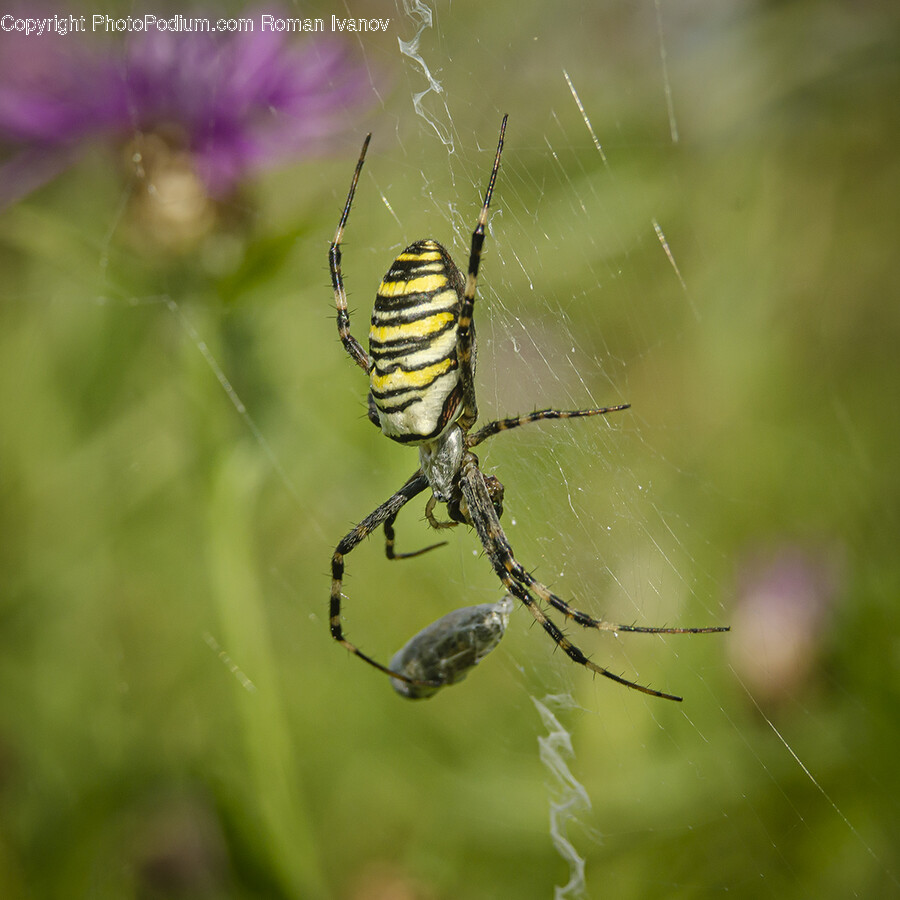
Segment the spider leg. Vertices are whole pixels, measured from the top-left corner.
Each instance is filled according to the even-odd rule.
[[[523,569],[516,560],[492,503],[485,482],[474,455],[468,452],[463,460],[460,472],[460,486],[467,505],[469,516],[495,572],[508,590],[524,604],[535,619],[570,659],[596,673],[625,686],[655,697],[681,702],[681,697],[652,689],[626,679],[591,661],[580,648],[571,643],[559,627],[547,616],[522,582]]]
[[[688,628],[640,626],[615,623],[593,617],[573,607],[532,576],[512,557],[512,575],[532,590],[544,602],[561,612],[567,619],[571,619],[581,626],[605,631],[656,634],[693,634],[726,632],[731,629],[727,626],[694,627]],[[599,414],[629,407],[625,406],[605,409],[567,412],[563,411],[546,410],[518,418],[508,419],[490,423],[467,438],[467,443],[472,446],[501,431],[544,418],[559,418]],[[484,433],[493,428],[489,433]]]
[[[586,628],[593,628],[604,631],[655,634],[692,634],[726,632],[730,630],[729,626],[692,627],[688,628],[639,626],[614,623],[593,617],[571,606],[536,579],[513,559],[513,573],[516,578],[532,589],[539,598],[559,611],[567,618]]]
[[[364,140],[342,215],[329,251],[329,264],[337,315],[337,325],[340,338],[345,349],[358,365],[368,374],[370,365],[368,354],[360,343],[350,332],[350,323],[346,293],[343,282],[341,267],[341,245],[344,229],[346,225],[371,136],[369,133]]]
[[[384,522],[385,546],[385,551],[388,559],[403,559],[415,557],[447,544],[447,541],[438,542],[416,551],[405,553],[396,553],[394,549],[395,537],[393,526],[397,515],[392,515]],[[434,515],[434,509],[437,503],[436,497],[432,494],[427,501],[425,509],[425,516],[431,527],[438,530],[455,527],[460,523],[453,521],[440,521]]]
[[[434,515],[434,509],[438,501],[433,494],[426,503],[425,512],[425,516],[431,527],[437,530],[455,527],[460,523],[454,521],[448,521],[438,520]]]
[[[488,423],[476,431],[467,435],[465,445],[469,448],[476,446],[485,440],[503,431],[509,430],[530,423],[550,419],[557,420],[573,418],[590,417],[628,409],[631,405],[626,403],[617,406],[578,410],[563,410],[547,409],[516,417],[506,418]]]
[[[442,546],[446,545],[446,541],[438,542],[415,551],[403,553],[397,553],[394,548],[395,542],[395,535],[393,526],[396,518],[396,513],[385,520],[383,527],[385,538],[385,550],[386,556],[389,560],[400,559],[406,559],[415,557]]]
[[[333,553],[332,562],[332,584],[330,598],[330,629],[332,637],[350,652],[389,676],[411,684],[432,684],[417,682],[401,673],[395,672],[361,651],[344,636],[341,619],[342,582],[344,571],[344,557],[349,553],[366,537],[389,520],[393,521],[404,505],[428,487],[427,478],[420,472],[416,472],[397,492],[362,521],[342,539]]]
[[[563,613],[566,618],[571,619],[584,627],[607,631],[656,634],[707,633],[725,632],[731,630],[726,626],[719,626],[696,628],[654,627],[619,624],[596,618],[572,607],[531,575],[513,559],[515,577],[535,592],[541,600]],[[585,410],[561,411],[550,409],[488,423],[477,431],[466,437],[467,448],[474,446],[502,431],[540,420],[572,418],[600,415],[629,408],[630,403],[618,406]]]
[[[458,343],[456,348],[463,395],[463,412],[459,419],[459,423],[463,431],[467,432],[477,420],[477,403],[474,384],[474,331],[472,324],[477,280],[485,234],[487,215],[499,168],[504,139],[507,118],[504,114],[501,124],[498,146],[483,205],[472,238],[466,283],[457,326]]]

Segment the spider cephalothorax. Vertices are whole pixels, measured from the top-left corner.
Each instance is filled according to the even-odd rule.
[[[510,595],[519,599],[569,658],[596,673],[644,693],[673,700],[682,698],[634,683],[589,660],[542,610],[541,602],[583,627],[609,631],[653,633],[694,633],[726,631],[724,627],[696,628],[658,628],[622,625],[595,618],[570,606],[527,572],[516,559],[500,523],[504,488],[496,477],[482,473],[472,448],[498,433],[540,420],[591,417],[627,409],[628,405],[566,411],[549,409],[491,422],[472,432],[478,413],[474,382],[475,355],[474,304],[488,212],[500,164],[507,119],[504,115],[491,174],[472,239],[467,272],[464,278],[445,248],[434,240],[415,241],[396,258],[378,288],[370,328],[368,353],[352,334],[341,268],[341,243],[371,136],[365,138],[329,256],[340,339],[349,355],[369,375],[368,417],[393,441],[418,446],[420,467],[400,489],[344,537],[333,553],[330,622],[331,635],[351,652],[399,682],[423,688],[440,687],[442,682],[421,681],[383,665],[361,651],[344,636],[340,613],[345,555],[374,530],[384,527],[387,557],[393,559],[419,555],[441,544],[403,555],[394,551],[394,521],[404,505],[427,488],[432,492],[424,510],[428,521],[436,530],[462,523],[475,529],[491,565]],[[438,520],[433,513],[438,502],[446,505],[449,521]]]

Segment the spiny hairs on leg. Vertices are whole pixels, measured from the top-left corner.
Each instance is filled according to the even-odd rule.
[[[395,534],[393,526],[396,519],[396,514],[391,516],[384,522],[383,527],[385,539],[385,552],[386,556],[389,560],[413,558],[440,547],[446,545],[448,541],[441,541],[422,548],[416,551],[400,553],[395,551]]]
[[[457,326],[457,355],[463,394],[462,412],[459,418],[460,427],[466,432],[473,426],[478,417],[477,399],[474,384],[474,335],[472,327],[478,275],[485,236],[485,230],[489,208],[499,170],[508,115],[504,115],[501,124],[497,149],[482,208],[472,235],[467,273]]]
[[[369,369],[369,358],[367,352],[351,333],[346,293],[343,281],[341,266],[341,245],[344,229],[346,225],[371,136],[369,133],[365,138],[352,180],[340,221],[329,249],[329,264],[337,316],[337,325],[340,339],[346,351],[366,373]]]
[[[470,448],[476,446],[485,440],[503,431],[510,430],[534,422],[546,420],[557,420],[597,416],[628,409],[631,405],[627,403],[615,406],[578,410],[565,410],[547,409],[533,412],[525,415],[506,418],[488,423],[475,432],[467,435],[466,446]]]
[[[351,653],[385,674],[404,682],[416,684],[414,680],[403,674],[392,670],[366,654],[344,636],[341,615],[342,587],[344,572],[344,557],[348,554],[366,537],[388,522],[392,523],[404,505],[423,491],[428,485],[427,478],[418,470],[399,490],[354,528],[340,541],[332,556],[332,581],[330,597],[330,616],[329,621],[331,637]],[[429,684],[420,686],[433,686]]]
[[[655,627],[619,624],[596,618],[572,607],[531,575],[512,557],[514,567],[513,576],[533,590],[543,601],[560,611],[567,619],[571,619],[583,627],[615,632],[626,632],[656,634],[709,633],[725,632],[731,630],[726,626],[693,628]],[[470,448],[497,434],[532,422],[598,416],[631,408],[629,403],[615,406],[581,410],[563,410],[547,409],[520,416],[490,422],[477,431],[467,436],[466,443]]]
[[[515,558],[495,511],[482,474],[478,468],[475,456],[469,453],[464,459],[461,470],[460,484],[474,526],[492,566],[506,588],[524,604],[535,619],[570,659],[594,672],[625,686],[649,695],[678,702],[683,699],[679,696],[659,691],[628,680],[591,661],[580,648],[573,644],[553,621],[548,618],[522,582],[520,576],[524,571]]]

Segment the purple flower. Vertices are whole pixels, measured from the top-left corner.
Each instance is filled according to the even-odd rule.
[[[18,199],[68,166],[89,139],[122,141],[148,134],[162,135],[171,149],[188,154],[194,171],[210,195],[223,196],[248,174],[290,157],[320,152],[366,100],[369,82],[364,69],[349,58],[343,46],[319,35],[298,43],[278,33],[257,31],[253,33],[143,32],[117,45],[107,45],[105,54],[90,52],[77,36],[0,34],[0,146],[8,152],[0,168],[0,208]]]
[[[790,695],[804,684],[813,671],[821,653],[831,611],[842,588],[841,553],[832,548],[804,548],[786,545],[767,552],[754,554],[745,560],[738,580],[737,603],[732,617],[729,647],[732,664],[739,676],[757,697],[770,702]]]

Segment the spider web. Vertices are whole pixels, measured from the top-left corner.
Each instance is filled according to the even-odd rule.
[[[547,407],[571,409],[630,402],[633,409],[601,420],[534,425],[494,438],[479,450],[482,467],[506,484],[504,527],[521,563],[561,596],[593,615],[628,624],[687,626],[735,624],[731,553],[689,497],[711,498],[740,519],[748,498],[733,496],[689,454],[691,409],[705,399],[661,382],[674,374],[695,389],[700,380],[667,363],[709,340],[718,314],[697,261],[716,253],[678,215],[677,159],[700,129],[699,98],[678,89],[689,77],[686,47],[702,26],[659,0],[597,14],[589,3],[549,24],[548,14],[405,0],[380,14],[394,16],[389,40],[353,38],[381,107],[368,123],[375,135],[346,238],[345,261],[355,335],[364,336],[372,285],[401,248],[419,236],[439,239],[463,266],[503,113],[511,114],[490,220],[476,308],[480,421]],[[523,839],[516,818],[540,823],[558,868],[533,877],[560,897],[671,895],[680,892],[804,896],[818,883],[808,844],[838,845],[848,862],[837,883],[864,897],[866,884],[898,889],[897,864],[878,812],[859,798],[890,791],[881,774],[867,776],[818,700],[799,685],[771,704],[741,668],[734,636],[613,636],[566,630],[595,661],[626,677],[686,696],[680,707],[627,691],[577,668],[518,609],[500,647],[466,682],[412,711],[379,706],[369,764],[411,807],[445,777],[459,792],[460,808],[444,809],[458,831],[470,825],[470,857],[482,866],[493,835],[475,822],[484,815],[511,845]],[[226,457],[210,502],[208,554],[220,566],[213,614],[196,627],[196,653],[220,662],[216,676],[248,696],[237,702],[261,806],[262,831],[290,858],[291,839],[321,845],[296,774],[268,780],[264,769],[293,770],[289,747],[298,739],[290,690],[273,689],[282,678],[300,693],[315,691],[308,670],[289,682],[287,652],[274,626],[233,611],[259,593],[276,622],[302,620],[300,641],[316,671],[341,670],[331,702],[357,680],[371,686],[372,675],[314,649],[325,632],[326,558],[342,533],[399,486],[416,464],[364,422],[364,386],[349,365],[330,367],[316,351],[305,376],[273,354],[263,387],[238,349],[242,324],[267,337],[266,353],[287,352],[273,336],[287,316],[316,317],[330,329],[325,251],[335,222],[299,237],[301,262],[324,299],[313,311],[282,302],[260,312],[251,295],[225,314],[195,304],[176,276],[168,276],[160,291],[128,295],[114,266],[128,198],[124,192],[91,270],[100,286],[93,301],[122,308],[149,326],[158,310],[174,325],[166,339],[198,360],[186,390],[208,404],[210,386],[228,406],[231,424],[215,449]],[[386,660],[415,630],[453,606],[496,601],[502,594],[473,535],[456,528],[445,547],[397,573],[381,560],[378,537],[348,559],[351,637],[368,633]],[[296,465],[299,447],[271,417],[265,391],[274,384],[301,404],[322,370],[333,423],[305,420],[301,410],[293,423],[330,464]],[[268,557],[263,589],[228,557],[252,542],[258,485],[283,530],[296,525],[298,535]],[[329,169],[328,202],[339,212],[359,143],[352,120]],[[303,896],[321,865],[302,855],[275,875],[288,894]],[[861,470],[866,469],[863,435],[837,400],[832,414]],[[340,486],[343,468],[363,471],[334,514],[324,511],[323,480]],[[397,521],[405,549],[431,542],[417,508]],[[393,802],[353,771],[342,773],[365,809]],[[430,860],[410,866],[413,875],[363,873],[373,882],[395,879],[417,897]],[[729,28],[704,10],[710,45],[731,50]],[[866,698],[826,673],[824,683],[851,707],[866,708]],[[409,760],[408,785],[392,779],[386,759]],[[476,748],[462,762],[427,743]],[[292,566],[308,542],[323,561]],[[260,218],[257,207],[232,200],[233,214]],[[860,795],[840,790],[840,759]],[[266,212],[289,220],[288,201],[271,201]],[[653,110],[636,124],[625,100]],[[385,624],[378,612],[387,603],[402,609]],[[250,734],[276,735],[264,751]],[[721,74],[728,64],[707,57],[704,65]],[[327,731],[334,746],[354,730]],[[752,861],[743,867],[729,858],[743,850]],[[600,27],[616,27],[608,45]],[[241,522],[229,534],[218,522]]]
[[[506,529],[521,561],[541,578],[591,612],[625,622],[707,624],[728,621],[729,585],[702,567],[723,571],[712,535],[700,533],[667,497],[672,482],[687,481],[699,492],[717,494],[715,483],[686,470],[677,456],[663,455],[660,429],[678,430],[678,410],[647,409],[654,362],[704,328],[704,316],[667,234],[670,208],[652,189],[633,188],[628,147],[600,109],[588,107],[579,92],[583,84],[595,102],[605,92],[595,72],[550,51],[540,72],[551,86],[534,118],[544,120],[517,146],[517,120],[513,114],[490,226],[477,318],[482,342],[478,382],[483,414],[489,418],[550,405],[576,407],[633,401],[634,410],[598,427],[556,427],[493,443],[483,455],[485,469],[497,472],[507,485]],[[553,677],[530,670],[524,680],[542,720],[536,738],[548,776],[551,839],[569,869],[569,879],[555,890],[555,897],[593,895],[585,879],[586,858],[608,836],[577,773],[589,772],[596,760],[573,754],[573,738],[561,721],[572,721],[571,711],[595,717],[610,703],[632,704],[634,696],[605,697],[607,685],[598,686],[585,709],[577,680],[584,677],[558,653]],[[677,711],[689,725],[677,738],[670,736],[670,711],[642,702],[635,704],[685,765],[680,777],[700,781],[725,732],[750,748],[750,739],[720,696],[722,681],[704,676],[711,657],[695,644],[708,638],[654,640],[653,653],[668,655],[693,701]],[[426,40],[433,21],[420,4],[404,7],[419,24],[414,40],[400,48],[425,75],[412,95],[414,111],[445,145],[456,198],[467,184],[479,191],[486,168],[472,165],[467,148],[491,149],[490,132],[454,137],[462,122],[491,120],[483,103],[448,89],[433,73],[454,62],[439,33]],[[894,861],[877,849],[877,829],[865,832],[816,775],[814,762],[791,744],[735,669],[730,670],[737,683],[776,741],[775,753],[751,749],[759,775],[776,783],[799,775],[823,804],[809,813],[780,789],[796,825],[811,832],[830,826],[847,829],[844,840],[870,859],[879,879],[897,889]],[[658,114],[652,147],[661,157],[677,153],[682,131],[669,66],[664,4],[659,0],[632,21],[645,66],[653,70]],[[616,307],[631,293],[631,269],[650,263],[669,299],[665,327],[656,331],[639,301],[624,314]],[[686,828],[709,829],[716,820],[727,831],[731,810],[712,799]],[[648,660],[631,635],[616,657],[640,680]],[[457,249],[466,247],[471,217],[461,215],[453,200],[446,209]],[[631,338],[628,356],[609,338],[605,320],[624,317]],[[771,851],[791,871],[788,880],[798,887],[806,877],[773,835]],[[486,91],[496,119],[506,110],[500,84]],[[588,282],[570,284],[563,275],[572,258]],[[576,822],[588,830],[580,843],[566,834]],[[708,890],[727,883],[700,877],[693,887]],[[796,711],[812,725],[816,717],[797,699]],[[586,171],[584,149],[593,147],[598,161]],[[572,639],[593,646],[592,636],[578,633]],[[528,180],[523,173],[540,169],[542,180]],[[643,731],[629,712],[635,741]],[[755,816],[753,797],[744,798],[750,817]],[[552,221],[543,214],[556,198]],[[696,701],[708,708],[695,720]],[[633,802],[653,802],[651,791]],[[527,34],[538,45],[546,35]],[[465,73],[478,79],[475,63]]]
[[[540,152],[552,161],[555,190],[564,193],[570,218],[553,224],[562,231],[549,235],[539,213],[542,192],[516,178],[515,120],[509,134],[501,179],[504,200],[495,200],[489,232],[488,265],[494,278],[483,278],[477,318],[482,336],[479,381],[482,414],[491,418],[550,405],[569,409],[610,404],[627,399],[628,370],[599,330],[599,345],[587,346],[558,286],[556,261],[565,242],[580,240],[579,254],[628,255],[623,243],[614,237],[606,248],[591,237],[591,222],[604,222],[614,230],[618,201],[611,165],[568,71],[560,67],[559,92],[546,112],[549,126]],[[652,485],[643,485],[627,460],[629,447],[648,453],[640,425],[611,422],[611,429],[631,432],[618,445],[603,429],[555,428],[544,434],[517,434],[516,446],[494,444],[483,455],[487,469],[500,458],[507,477],[507,531],[527,566],[553,585],[562,580],[596,615],[602,612],[595,593],[598,580],[625,600],[622,621],[646,621],[646,609],[659,609],[669,589],[681,594],[693,590],[680,574],[682,561],[692,562],[685,540],[653,498]],[[569,826],[585,826],[592,807],[587,791],[571,770],[572,737],[552,710],[580,708],[573,695],[552,692],[585,674],[572,671],[561,656],[552,688],[544,684],[532,698],[546,734],[536,733],[540,757],[549,774],[548,795],[551,840],[569,869],[568,879],[554,890],[557,898],[587,896],[586,860],[568,835]],[[453,119],[442,89],[417,51],[431,20],[418,5],[410,11],[422,21],[413,41],[400,47],[426,74],[427,89],[412,96],[416,113],[433,127],[447,149],[449,162],[464,142],[451,139]],[[613,196],[605,196],[572,165],[573,145],[580,142],[595,148]],[[590,312],[595,321],[602,321],[602,302],[619,273],[607,267],[598,271],[583,293],[597,291],[601,309]],[[660,224],[653,217],[643,224],[654,232],[690,307],[690,296]],[[612,511],[593,510],[594,495],[585,483],[612,482]],[[677,142],[677,128],[665,66],[665,50],[660,19],[660,57],[672,139]],[[457,247],[466,247],[469,226],[451,205],[447,211]],[[523,283],[530,295],[526,314],[519,305]],[[541,533],[520,527],[520,522],[538,522]],[[588,826],[588,842],[600,840],[597,830]],[[571,635],[584,647],[590,635]],[[474,190],[480,179],[467,169]],[[430,94],[436,113],[425,107]]]

